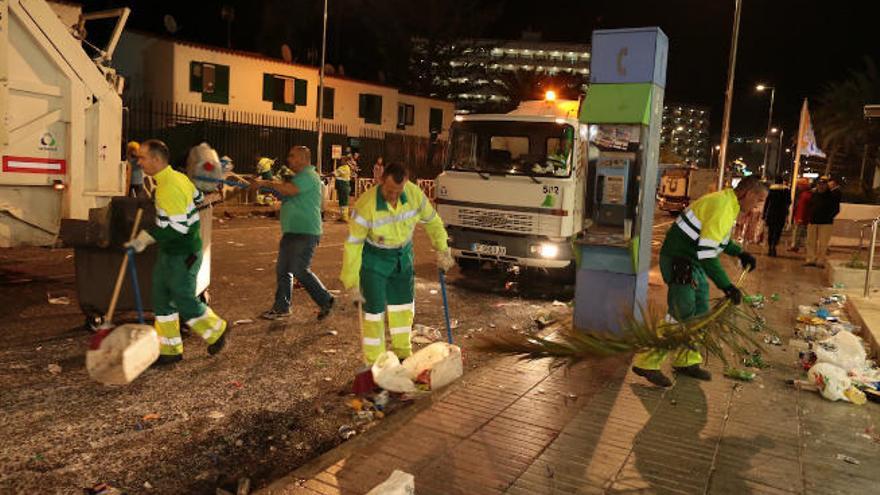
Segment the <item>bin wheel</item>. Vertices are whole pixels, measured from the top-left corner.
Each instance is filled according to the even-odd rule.
[[[462,272],[476,272],[480,270],[481,264],[481,260],[460,257],[455,259],[457,263]]]
[[[198,295],[198,299],[203,303],[207,305],[210,305],[210,300],[211,298],[208,289],[205,289],[203,292]]]
[[[85,329],[91,332],[96,332],[100,326],[104,321],[103,315],[93,314],[88,314],[85,316],[84,327]]]

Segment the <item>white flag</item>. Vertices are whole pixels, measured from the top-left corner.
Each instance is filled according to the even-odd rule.
[[[802,156],[815,156],[825,158],[826,154],[818,147],[813,129],[806,99],[805,98],[802,108],[800,120],[798,139],[798,153]]]

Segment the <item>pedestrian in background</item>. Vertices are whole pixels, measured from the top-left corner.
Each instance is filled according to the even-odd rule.
[[[144,176],[143,169],[138,161],[139,142],[132,141],[127,144],[127,160],[129,171],[129,178],[128,195],[135,198],[146,197],[146,192],[144,185]]]
[[[807,253],[805,266],[824,267],[827,260],[828,248],[832,232],[834,219],[839,212],[840,208],[841,195],[836,181],[830,181],[828,177],[823,176],[819,180],[811,199],[811,217],[807,235]],[[833,191],[829,182],[836,186]]]
[[[352,167],[350,159],[344,158],[339,166],[334,170],[335,182],[335,187],[337,194],[337,199],[340,212],[340,215],[337,221],[343,223],[347,221],[348,217],[349,201],[351,193]]]
[[[809,179],[802,178],[798,180],[793,211],[793,217],[794,229],[792,243],[789,251],[797,253],[804,246],[807,235],[807,228],[811,216],[810,209],[812,194],[812,189]]]
[[[782,177],[777,177],[769,189],[768,195],[764,205],[763,214],[763,218],[767,225],[768,255],[772,257],[777,257],[777,246],[780,240],[785,223],[788,216],[790,203],[790,190],[783,183]]]
[[[277,284],[274,304],[271,309],[262,314],[262,318],[272,320],[290,317],[292,284],[294,278],[301,283],[311,298],[319,307],[318,320],[324,319],[330,312],[334,304],[334,299],[310,268],[312,259],[322,234],[321,206],[322,202],[322,183],[314,165],[311,164],[311,152],[306,146],[293,146],[288,153],[287,162],[294,175],[287,180],[277,181],[256,180],[252,181],[252,188],[268,188],[278,192],[282,199],[280,218],[282,233],[276,265]]]
[[[383,157],[379,156],[377,159],[373,167],[373,178],[374,184],[380,184],[384,171],[384,162]]]

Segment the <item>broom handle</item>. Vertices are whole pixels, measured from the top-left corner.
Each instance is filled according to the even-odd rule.
[[[118,273],[114,289],[105,319],[103,320],[107,323],[111,322],[115,311],[128,263],[129,255],[130,251],[126,248]],[[134,240],[138,232],[143,213],[143,209],[139,208],[136,213],[135,219],[129,241]]]

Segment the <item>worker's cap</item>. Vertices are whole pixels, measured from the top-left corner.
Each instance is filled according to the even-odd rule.
[[[259,160],[258,164],[262,167],[270,168],[274,165],[274,161],[272,159],[264,157]]]
[[[830,177],[826,175],[818,178],[818,181],[821,182],[827,182],[831,180],[831,177]]]
[[[131,152],[132,151],[136,152],[139,151],[140,145],[137,141],[131,141],[127,143],[127,148],[126,146],[127,151]]]

